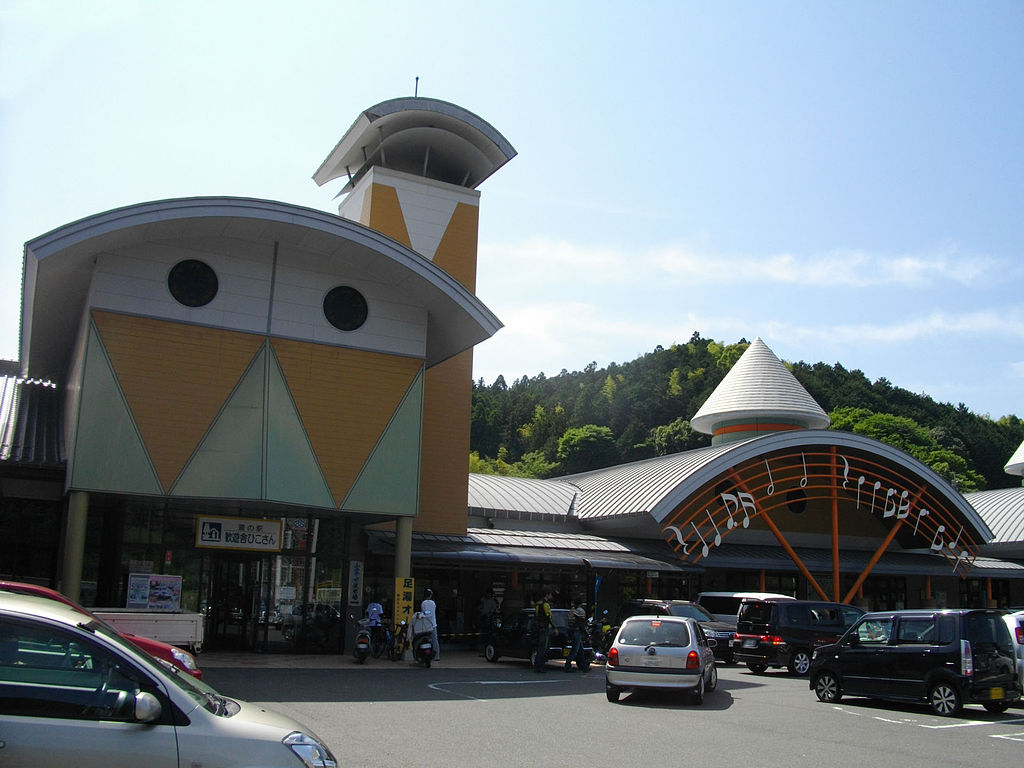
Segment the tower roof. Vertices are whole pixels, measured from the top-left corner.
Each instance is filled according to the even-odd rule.
[[[797,424],[809,429],[821,429],[829,427],[830,420],[828,416],[786,367],[764,343],[760,338],[756,338],[689,422],[694,429],[705,434],[713,434],[715,427],[725,422],[753,424],[776,420]]]
[[[1020,475],[1024,476],[1024,442],[1022,442],[1003,469],[1007,474],[1014,475]]]
[[[362,112],[314,174],[313,179],[319,186],[346,175],[348,181],[341,193],[349,192],[370,167],[379,166],[474,189],[518,153],[509,142],[486,121],[459,106],[436,99],[409,97],[384,101]]]

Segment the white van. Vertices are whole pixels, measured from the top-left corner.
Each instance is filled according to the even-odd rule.
[[[741,602],[745,599],[763,599],[767,598],[786,599],[795,599],[791,596],[774,593],[753,592],[711,591],[698,593],[696,602],[714,615],[715,619],[729,623],[735,626]]]

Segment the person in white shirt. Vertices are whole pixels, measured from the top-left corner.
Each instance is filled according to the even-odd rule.
[[[438,661],[440,657],[440,646],[438,637],[437,622],[437,610],[435,601],[433,599],[433,593],[431,589],[427,588],[424,593],[424,598],[421,604],[421,612],[428,617],[431,625],[431,639],[434,650],[434,661]]]

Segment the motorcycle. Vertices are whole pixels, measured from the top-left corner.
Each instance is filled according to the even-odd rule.
[[[358,619],[358,629],[356,633],[353,652],[355,660],[360,664],[365,663],[366,659],[371,653],[371,634],[369,626],[369,619]]]
[[[414,660],[429,668],[435,654],[432,638],[432,624],[429,618],[420,612],[415,612],[412,618],[412,638],[411,647]]]
[[[608,610],[603,610],[600,622],[593,616],[588,619],[588,625],[587,634],[590,639],[590,643],[594,653],[595,660],[603,660],[614,638],[614,633],[608,615]]]

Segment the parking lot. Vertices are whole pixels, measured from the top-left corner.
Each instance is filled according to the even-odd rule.
[[[440,663],[428,670],[405,663],[373,660],[360,667],[349,657],[246,657],[231,661],[211,655],[201,660],[207,680],[225,694],[256,701],[294,715],[318,732],[330,744],[341,764],[365,766],[541,766],[677,764],[684,755],[708,766],[843,766],[892,763],[907,767],[1018,765],[1024,742],[1024,708],[1014,707],[1000,716],[971,705],[957,718],[939,718],[923,706],[882,705],[863,699],[845,699],[836,705],[822,704],[808,688],[807,681],[778,671],[755,676],[744,667],[719,665],[719,686],[699,707],[676,695],[625,695],[617,705],[605,701],[603,668],[595,665],[589,673],[564,674],[553,661],[548,675],[535,675],[524,661],[488,663],[473,652],[445,652]]]

